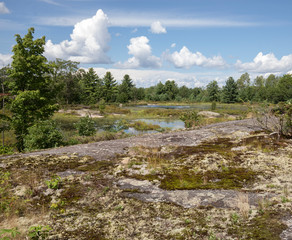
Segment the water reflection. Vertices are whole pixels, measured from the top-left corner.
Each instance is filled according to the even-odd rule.
[[[103,125],[100,124],[97,128],[99,132],[108,131],[115,132],[123,130],[126,133],[135,135],[147,133],[155,133],[159,131],[151,130],[141,131],[136,129],[132,127],[127,127],[127,122],[122,120],[118,120],[110,123],[108,122]],[[142,121],[148,124],[157,125],[164,129],[174,130],[183,129],[185,128],[184,123],[183,121],[179,120],[158,119],[135,119],[137,120],[133,120],[133,122],[138,121]]]

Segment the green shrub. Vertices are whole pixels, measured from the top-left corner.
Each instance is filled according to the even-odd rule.
[[[13,151],[13,147],[9,146],[2,146],[1,144],[0,149],[0,155],[7,154],[13,154],[14,150]]]
[[[78,129],[78,134],[81,136],[91,136],[95,134],[96,132],[95,123],[91,117],[87,116],[85,117],[80,118],[79,122],[75,124],[77,131]]]
[[[55,122],[54,122],[50,120],[45,120],[47,121],[41,121],[34,125],[28,129],[28,135],[26,135],[24,139],[24,143],[25,149],[29,150],[36,149],[42,149],[55,147],[59,146],[63,144],[63,138],[62,134],[57,128]]]
[[[191,128],[195,126],[198,126],[200,124],[201,118],[196,111],[190,111],[185,113],[180,116],[180,121],[181,119],[184,123],[186,128]]]
[[[18,228],[13,228],[11,229],[0,229],[0,240],[9,240],[14,238],[21,233],[16,229]]]
[[[153,124],[144,122],[145,121],[134,121],[133,123],[129,124],[129,127],[133,127],[136,130],[140,131],[157,130],[158,130],[162,128],[158,125]]]
[[[31,226],[29,229],[29,231],[28,236],[30,240],[34,240],[47,239],[49,235],[49,231],[52,229],[48,226],[43,226],[39,225],[37,226]]]
[[[57,176],[53,176],[50,180],[45,181],[45,182],[48,187],[48,188],[53,189],[55,190],[60,188],[61,184],[61,179],[60,177],[56,175]]]
[[[103,114],[106,106],[106,103],[104,99],[101,99],[99,102],[98,107],[101,114]]]

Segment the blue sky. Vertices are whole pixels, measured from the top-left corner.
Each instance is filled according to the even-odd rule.
[[[125,74],[129,74],[137,86],[146,86],[153,85],[160,81],[164,82],[169,79],[174,80],[180,85],[186,85],[190,87],[207,85],[211,80],[217,80],[222,86],[228,77],[239,78],[242,73],[247,72],[254,78],[258,75],[266,76],[271,73],[281,75],[292,72],[292,17],[291,13],[292,5],[291,0],[155,0],[15,0],[0,1],[0,68],[11,62],[12,47],[15,43],[15,34],[25,35],[29,27],[35,27],[35,38],[46,36],[45,56],[50,60],[58,58],[80,62],[80,66],[85,68],[93,67],[101,78],[106,71],[111,71],[118,82]]]

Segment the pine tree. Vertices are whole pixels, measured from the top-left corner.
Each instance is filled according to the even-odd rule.
[[[114,102],[116,98],[117,90],[117,85],[116,81],[110,72],[106,72],[106,73],[103,79],[103,93],[102,95],[105,101],[108,102]]]
[[[223,88],[222,102],[227,103],[233,103],[237,102],[238,96],[238,92],[237,85],[235,81],[232,77],[229,77],[227,81],[226,82],[225,86]]]

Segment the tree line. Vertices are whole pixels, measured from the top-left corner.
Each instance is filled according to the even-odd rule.
[[[0,76],[2,84],[5,90],[2,94],[8,93],[15,95],[18,91],[22,91],[30,89],[39,89],[45,94],[50,94],[50,98],[56,103],[60,105],[73,104],[86,104],[84,105],[97,104],[103,99],[106,103],[126,103],[130,101],[138,101],[142,100],[149,101],[207,102],[237,103],[240,102],[265,102],[276,103],[292,99],[292,76],[289,74],[281,76],[277,76],[270,74],[266,79],[262,76],[258,76],[252,81],[248,73],[243,73],[237,81],[232,77],[228,78],[223,87],[219,87],[218,81],[212,81],[205,87],[199,87],[189,88],[185,86],[179,87],[174,80],[168,80],[164,83],[160,82],[154,86],[137,88],[128,74],[124,76],[120,84],[113,78],[112,72],[107,72],[103,77],[99,77],[93,68],[86,70],[82,68],[78,68],[79,63],[68,60],[57,59],[43,65],[43,69],[35,69],[34,72],[19,75],[19,69],[16,68],[17,61],[14,60],[11,66],[7,66],[0,69]],[[39,80],[41,75],[44,80],[43,83]],[[35,71],[40,71],[40,75]],[[22,66],[26,68],[29,66]]]
[[[178,87],[177,83],[173,80],[167,80],[164,84],[160,82],[154,86],[143,88],[144,87],[137,88],[134,84],[130,76],[126,74],[119,85],[111,73],[107,72],[101,79],[91,67],[87,71],[78,67],[79,63],[77,62],[59,59],[48,62],[44,55],[45,37],[33,40],[34,29],[30,28],[27,33],[23,38],[16,33],[16,43],[13,48],[13,54],[11,66],[7,66],[0,69],[0,75],[2,90],[2,99],[6,98],[9,93],[8,100],[9,108],[11,113],[10,116],[2,114],[2,119],[9,119],[10,125],[13,129],[17,138],[17,147],[20,151],[24,149],[23,141],[28,132],[29,127],[33,126],[36,122],[45,120],[50,118],[60,105],[69,104],[97,104],[102,101],[108,103],[126,103],[130,101],[137,101],[141,100],[152,101],[167,101],[216,102],[231,103],[251,101],[256,102],[266,101],[275,103],[292,99],[292,75],[286,75],[279,77],[271,74],[267,79],[259,75],[252,83],[248,73],[242,74],[240,78],[236,81],[230,76],[223,87],[219,87],[218,82],[214,81],[210,82],[206,87],[201,87],[189,88],[185,86]],[[2,101],[2,109],[4,109],[4,101]]]

